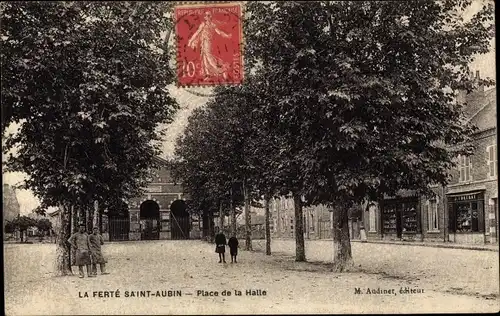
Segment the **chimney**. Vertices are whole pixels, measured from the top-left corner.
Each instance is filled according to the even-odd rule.
[[[476,75],[475,77],[478,81],[480,78],[480,71],[478,70],[476,70]]]

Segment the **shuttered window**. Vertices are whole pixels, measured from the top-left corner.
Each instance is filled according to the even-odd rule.
[[[491,178],[496,178],[497,176],[497,156],[496,145],[491,145],[493,146],[488,146],[486,150],[487,163],[488,167],[488,177]]]
[[[462,154],[459,158],[460,163],[459,164],[460,178],[460,182],[464,182],[469,181],[472,179],[471,172],[471,160],[469,156],[462,156]]]

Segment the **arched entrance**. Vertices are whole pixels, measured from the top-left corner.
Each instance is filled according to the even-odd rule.
[[[171,225],[171,239],[175,240],[176,239],[189,239],[190,223],[190,218],[189,214],[186,209],[186,205],[185,201],[181,200],[176,200],[171,204],[170,209],[171,210],[170,214],[171,220],[170,219]]]
[[[108,219],[109,237],[110,241],[122,241],[129,240],[130,222],[128,206],[125,202],[120,202],[116,206],[109,209],[108,212]]]
[[[141,240],[155,240],[159,239],[160,223],[160,208],[157,202],[152,200],[148,200],[143,202],[140,206],[140,213],[141,235]]]

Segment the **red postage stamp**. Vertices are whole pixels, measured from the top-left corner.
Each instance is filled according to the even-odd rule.
[[[225,3],[221,4],[198,4],[175,6],[174,13],[177,47],[177,80],[178,86],[210,86],[230,84],[241,84],[243,79],[242,33],[241,5],[237,3]]]

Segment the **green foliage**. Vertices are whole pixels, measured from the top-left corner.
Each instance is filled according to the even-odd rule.
[[[137,2],[12,2],[3,4],[1,37],[2,93],[1,100],[4,123],[19,123],[18,133],[6,137],[4,152],[16,150],[6,161],[7,170],[23,172],[29,176],[23,187],[31,189],[42,201],[41,212],[48,207],[63,204],[88,204],[96,198],[103,208],[112,205],[139,193],[159,151],[158,142],[161,136],[157,131],[158,125],[170,122],[178,106],[165,87],[173,81],[173,75],[168,66],[168,54],[163,51],[165,44],[160,34],[169,29],[164,15],[170,4]]]

